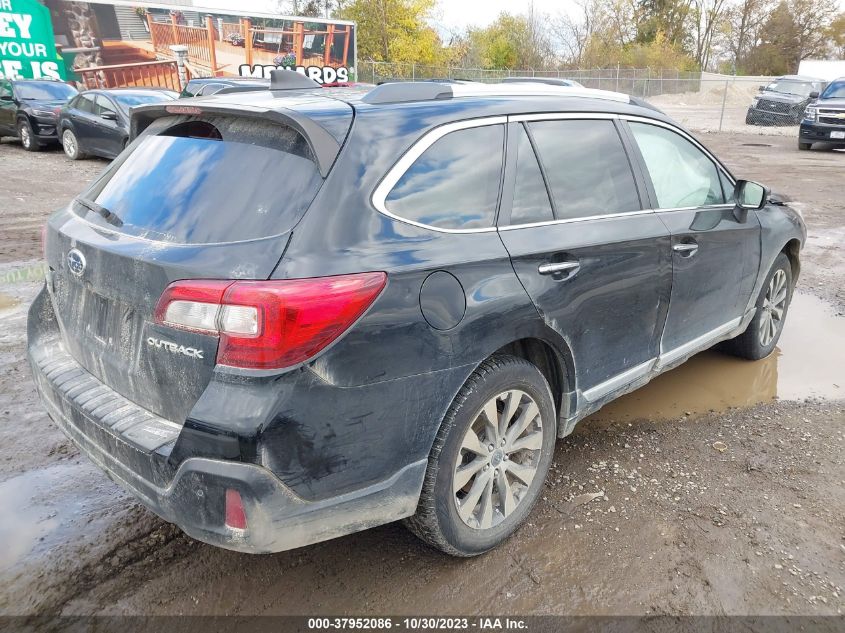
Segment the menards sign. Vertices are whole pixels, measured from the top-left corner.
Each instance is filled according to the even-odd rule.
[[[36,79],[65,79],[65,70],[63,62],[56,52],[53,30],[48,8],[34,0],[0,0],[0,78],[17,79],[23,78]]]

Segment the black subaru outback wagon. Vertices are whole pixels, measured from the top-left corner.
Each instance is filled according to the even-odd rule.
[[[252,553],[285,550],[401,519],[423,540],[454,555],[477,555],[499,544],[527,517],[543,485],[556,441],[590,412],[722,340],[737,355],[756,360],[772,352],[781,332],[798,271],[805,225],[788,206],[769,204],[764,186],[736,180],[712,154],[662,113],[618,93],[536,84],[386,84],[365,93],[300,87],[280,72],[269,91],[231,94],[136,108],[131,144],[82,195],[49,219],[46,235],[47,283],[29,312],[29,355],[38,388],[50,416],[91,459],[153,511],[202,541]]]

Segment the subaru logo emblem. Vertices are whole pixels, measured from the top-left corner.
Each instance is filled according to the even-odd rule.
[[[82,276],[83,273],[86,267],[86,260],[83,254],[78,249],[74,248],[67,252],[67,262],[70,272],[76,276]]]

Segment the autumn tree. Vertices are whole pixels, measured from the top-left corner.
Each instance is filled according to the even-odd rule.
[[[442,53],[442,46],[438,35],[428,23],[429,16],[435,5],[435,0],[350,0],[339,4],[339,9],[335,12],[336,18],[357,21],[357,38],[359,59],[389,62],[413,62],[425,64],[439,63]]]
[[[772,11],[760,29],[758,42],[749,52],[741,67],[742,71],[752,74],[784,74],[797,72],[800,61],[807,58],[826,55],[829,44],[829,28],[837,11],[836,0],[782,0]]]
[[[692,10],[693,0],[640,0],[638,9],[637,30],[637,42],[642,43],[652,43],[660,32],[669,45],[682,48],[687,42],[688,37],[687,22]]]
[[[832,21],[830,26],[827,30],[827,34],[830,41],[833,56],[841,59],[845,57],[845,12],[841,13]]]
[[[543,17],[533,9],[533,3],[529,3],[527,15],[515,15],[505,12],[500,14],[494,22],[485,28],[471,28],[468,32],[468,46],[462,62],[468,65],[479,65],[486,68],[497,69],[540,69],[546,67],[553,59],[553,50]]]

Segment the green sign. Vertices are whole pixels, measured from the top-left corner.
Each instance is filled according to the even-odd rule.
[[[0,0],[0,78],[16,79],[20,78],[39,79],[65,79],[65,70],[63,61],[56,51],[49,9],[35,0]]]

